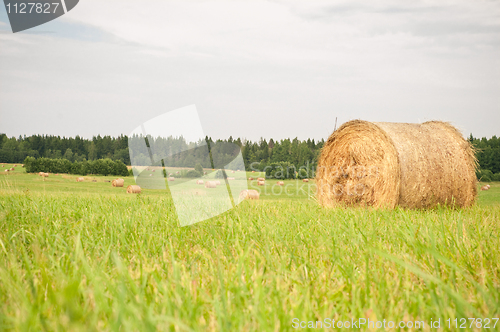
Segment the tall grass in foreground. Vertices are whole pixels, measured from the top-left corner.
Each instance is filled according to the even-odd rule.
[[[221,331],[275,331],[292,330],[292,320],[348,319],[361,317],[392,320],[430,320],[467,317],[498,317],[500,313],[500,207],[474,208],[464,210],[439,209],[427,211],[371,211],[363,209],[331,210],[321,208],[311,201],[276,201],[246,202],[222,216],[188,227],[178,228],[173,203],[167,198],[80,194],[0,193],[0,330],[92,331],[111,330],[117,331],[196,330]]]

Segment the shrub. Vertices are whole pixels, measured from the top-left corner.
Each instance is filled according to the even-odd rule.
[[[187,170],[185,177],[190,178],[194,178],[201,177],[202,175],[202,173],[197,172],[199,171],[193,170],[189,170],[188,172]]]
[[[493,175],[492,178],[493,181],[500,181],[500,173],[497,173]]]

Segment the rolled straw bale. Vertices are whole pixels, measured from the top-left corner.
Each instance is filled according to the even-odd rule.
[[[11,170],[7,169],[3,172],[9,172]]]
[[[282,181],[278,181],[277,184],[279,186],[283,186],[284,184],[284,182]]]
[[[168,177],[167,180],[170,181],[175,181],[175,178],[173,177]]]
[[[484,191],[489,190],[489,186],[487,185],[484,186],[480,188],[482,189],[480,190]]]
[[[216,185],[215,181],[206,181],[205,184],[205,188],[216,188],[217,185]]]
[[[302,182],[309,182],[309,179],[303,179]]]
[[[84,177],[77,177],[76,180],[76,182],[84,182]]]
[[[124,185],[124,179],[120,178],[116,179],[112,181],[112,186],[115,187],[123,187]]]
[[[204,181],[202,180],[198,180],[197,179],[196,184],[204,184]]]
[[[252,173],[255,173],[255,171],[252,171]]]
[[[248,199],[253,199],[258,200],[260,195],[258,191],[256,190],[242,190],[239,195],[239,199],[241,200]]]
[[[258,186],[265,186],[265,181],[259,181],[257,182]]]
[[[233,171],[232,169],[231,173],[235,173],[234,169]]]
[[[129,185],[127,188],[127,193],[141,193],[141,187],[137,185]]]
[[[249,178],[247,179],[251,181],[255,179],[253,177],[249,177]]]
[[[432,121],[421,124],[395,123],[373,123],[359,120],[355,120],[344,124],[329,137],[322,150],[318,163],[316,179],[318,203],[331,207],[335,206],[356,205],[393,208],[398,205],[405,208],[426,208],[442,204],[463,207],[473,205],[477,194],[475,169],[477,164],[473,148],[462,136],[457,129],[445,122]]]
[[[262,178],[260,177],[256,179],[259,181],[265,181],[265,178]]]
[[[44,172],[39,172],[38,174],[39,176],[43,176]]]
[[[216,185],[221,185],[221,182],[218,180],[216,180],[212,182],[215,182]]]
[[[43,175],[41,176],[45,177],[49,177],[49,173],[43,173]]]
[[[12,167],[12,168],[9,169],[12,171],[14,171],[16,169]]]

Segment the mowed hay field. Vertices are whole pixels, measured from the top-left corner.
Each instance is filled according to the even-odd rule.
[[[134,184],[133,177],[125,177],[124,188],[113,188],[110,181],[116,177],[86,177],[85,182],[76,182],[76,176],[57,176],[50,174],[48,178],[27,174],[18,166],[14,172],[0,175],[0,330],[39,331],[295,331],[291,320],[314,321],[329,318],[343,321],[361,318],[392,321],[424,321],[428,332],[430,320],[441,319],[441,330],[457,330],[446,326],[447,319],[500,317],[500,184],[492,182],[490,190],[479,192],[478,202],[473,208],[417,210],[326,209],[319,206],[311,195],[311,188],[294,181],[285,181],[291,191],[266,195],[263,187],[255,187],[263,192],[259,201],[246,201],[221,216],[186,227],[178,227],[174,206],[166,191],[146,189],[139,195],[125,193],[128,185]],[[266,188],[271,190],[276,181],[266,180]],[[474,326],[471,330],[485,330]]]

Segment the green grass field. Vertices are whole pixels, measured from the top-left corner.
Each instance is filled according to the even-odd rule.
[[[500,313],[500,184],[492,182],[490,191],[479,192],[477,206],[465,209],[438,208],[429,210],[324,209],[315,204],[311,187],[295,181],[286,181],[290,189],[277,195],[271,193],[273,181],[268,181],[259,201],[246,201],[218,217],[186,227],[179,227],[172,201],[165,190],[145,190],[139,195],[125,194],[126,186],[134,183],[133,177],[125,178],[125,188],[113,188],[109,182],[113,177],[88,177],[87,182],[77,183],[74,176],[51,176],[44,180],[17,167],[15,171],[0,175],[0,330],[29,331],[287,331],[302,330],[292,322],[335,320],[348,321],[360,319],[401,322],[423,321],[426,327],[401,329],[407,331],[500,330],[500,323],[494,324]],[[466,329],[454,328],[456,318],[459,326],[462,318],[482,318]],[[439,321],[442,329],[430,328],[429,323]],[[364,326],[353,330],[375,330]]]

